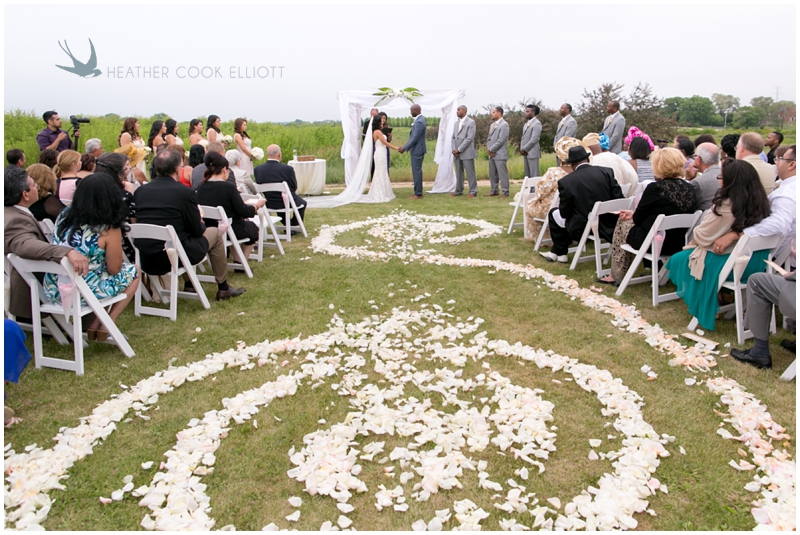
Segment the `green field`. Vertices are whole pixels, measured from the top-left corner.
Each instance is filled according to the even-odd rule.
[[[313,253],[308,247],[322,226],[379,217],[401,207],[426,214],[458,214],[507,226],[511,211],[506,200],[428,195],[421,201],[407,201],[411,188],[399,188],[394,202],[378,205],[355,204],[328,210],[308,210],[306,222],[310,236],[286,243],[286,254],[254,265],[255,279],[232,273],[231,284],[248,287],[244,296],[203,309],[197,301],[179,300],[178,322],[150,316],[134,317],[132,304],[118,322],[137,354],[129,360],[112,346],[91,343],[86,351],[86,376],[28,365],[19,383],[6,386],[7,402],[25,421],[5,432],[5,442],[19,452],[32,443],[48,448],[61,427],[73,427],[98,404],[170,365],[180,366],[237,346],[284,338],[304,339],[329,328],[334,313],[353,324],[373,315],[385,316],[394,307],[452,307],[453,322],[480,317],[488,337],[550,350],[609,371],[642,397],[644,418],[659,432],[675,437],[654,476],[670,490],[648,498],[655,515],[635,514],[641,530],[750,530],[756,525],[750,510],[757,495],[743,489],[755,473],[733,470],[728,461],[740,459],[741,444],[718,436],[725,405],[698,382],[708,377],[729,376],[743,384],[793,437],[796,433],[796,385],[777,379],[795,357],[777,346],[783,331],[772,339],[774,370],[760,371],[724,357],[726,342],[736,346],[734,322],[723,320],[707,336],[723,344],[711,374],[668,366],[670,357],[653,349],[641,335],[628,333],[611,325],[609,317],[547,287],[539,281],[481,267],[452,267],[400,261],[370,262]],[[288,477],[290,448],[302,448],[303,436],[345,418],[352,407],[329,386],[344,380],[340,373],[315,390],[306,385],[294,395],[274,402],[255,415],[259,424],[234,425],[217,451],[214,473],[203,477],[217,528],[233,523],[238,529],[257,530],[272,522],[283,528],[314,530],[340,516],[331,497],[305,494],[302,484]],[[70,468],[64,491],[49,492],[55,502],[44,525],[49,530],[136,530],[148,510],[129,494],[122,500],[104,506],[99,499],[122,487],[125,475],[132,474],[135,487],[149,484],[159,464],[189,421],[224,405],[222,400],[298,369],[307,354],[281,353],[276,363],[246,371],[233,366],[200,381],[190,381],[161,396],[144,421],[130,412],[110,437],[94,446],[94,453]],[[564,504],[613,468],[610,460],[586,461],[590,438],[604,439],[603,451],[619,446],[619,439],[605,439],[611,432],[597,398],[568,380],[567,375],[490,354],[483,361],[521,386],[541,389],[543,398],[553,403],[557,439],[545,471],[523,483],[542,502],[557,495]],[[493,507],[493,491],[477,488],[477,471],[464,470],[463,488],[439,492],[421,504],[410,498],[414,479],[406,485],[409,512],[377,511],[373,506],[380,483],[391,489],[401,482],[386,475],[377,462],[362,462],[368,491],[349,500],[357,509],[348,515],[359,530],[409,529],[416,519],[432,519],[435,510],[453,507],[453,501],[469,498],[492,515],[481,523],[484,529],[498,530],[501,518],[511,517],[528,526],[534,521],[528,513],[508,515]],[[458,245],[422,244],[446,256],[499,260],[538,267],[576,280],[585,289],[594,283],[594,262],[581,263],[576,271],[542,261],[518,230]],[[649,284],[631,286],[619,300],[637,306],[644,318],[673,334],[685,332],[690,318],[681,300],[651,306]],[[502,457],[494,447],[467,456],[489,462],[490,478],[509,490],[508,480],[523,465],[510,454]],[[346,246],[376,247],[380,239],[359,230],[344,233],[336,242]],[[356,437],[360,449],[371,442],[386,440],[386,454],[409,439],[374,435]],[[415,391],[409,386],[406,393],[430,399],[436,409],[451,412],[439,393]],[[302,516],[294,525],[283,519],[295,510],[286,502],[291,495],[303,497]],[[46,339],[45,354],[68,359],[73,350]],[[446,362],[415,360],[419,370],[452,369]],[[366,380],[384,388],[367,351]],[[482,362],[469,360],[463,369],[466,378],[482,372]],[[651,382],[639,369],[649,364],[659,377]],[[794,439],[774,444],[795,455]],[[476,391],[459,394],[466,401],[484,395]],[[686,386],[683,379],[697,376],[698,385]],[[156,463],[149,471],[139,466],[148,460]],[[411,299],[427,292],[432,296],[419,302]],[[467,232],[458,226],[451,235]],[[458,525],[454,519],[444,529]]]

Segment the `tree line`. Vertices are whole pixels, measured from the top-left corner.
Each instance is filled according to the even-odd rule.
[[[762,96],[751,99],[749,106],[742,106],[739,98],[732,95],[720,94],[715,93],[709,98],[696,95],[687,98],[679,97],[672,97],[665,99],[663,113],[672,118],[681,126],[720,126],[724,128],[731,124],[734,128],[743,129],[761,127],[773,127],[779,130],[789,123],[794,123],[796,115],[796,103],[787,100],[775,101],[772,97]]]

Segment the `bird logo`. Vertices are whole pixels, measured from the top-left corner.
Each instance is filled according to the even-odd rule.
[[[59,68],[82,77],[96,77],[101,75],[101,71],[97,68],[97,62],[96,51],[90,38],[91,55],[88,61],[85,63],[78,61],[71,52],[66,41],[62,46],[59,40],[59,45],[64,52],[70,57],[73,63],[72,67],[56,65]]]

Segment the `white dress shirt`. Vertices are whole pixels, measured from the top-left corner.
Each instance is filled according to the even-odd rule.
[[[771,215],[755,225],[744,229],[744,233],[750,236],[772,236],[780,234],[787,237],[777,252],[780,253],[787,246],[796,233],[796,175],[783,180],[780,187],[774,190],[769,196],[771,211]]]

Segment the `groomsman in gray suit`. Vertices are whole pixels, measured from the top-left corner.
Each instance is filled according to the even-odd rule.
[[[489,194],[483,196],[498,196],[498,177],[504,198],[509,196],[509,179],[507,167],[508,154],[507,145],[509,133],[509,125],[503,118],[504,110],[498,106],[492,109],[491,115],[493,120],[486,143],[489,156],[489,174],[491,189]]]
[[[558,125],[556,134],[554,138],[554,142],[553,147],[554,151],[559,140],[565,137],[575,137],[577,133],[577,121],[571,116],[572,106],[567,103],[563,103],[559,109],[559,113],[562,118]],[[557,157],[557,165],[561,164]]]
[[[469,186],[469,192],[468,197],[473,198],[477,196],[477,182],[474,164],[474,160],[476,153],[474,142],[476,126],[474,120],[467,116],[467,107],[462,105],[457,108],[457,113],[458,121],[455,127],[452,139],[452,144],[455,167],[456,179],[456,188],[455,192],[450,194],[452,196],[458,196],[463,195],[464,181],[464,172],[466,171],[467,178]]]
[[[620,103],[614,99],[608,102],[606,110],[609,115],[605,121],[603,131],[609,138],[609,151],[615,154],[619,154],[622,149],[622,141],[625,134],[626,120],[619,112]]]
[[[525,111],[527,121],[524,125],[520,143],[520,154],[524,156],[524,171],[526,177],[533,177],[540,176],[539,169],[539,162],[541,153],[539,141],[541,136],[542,126],[537,117],[540,112],[540,108],[533,104],[528,104]]]

